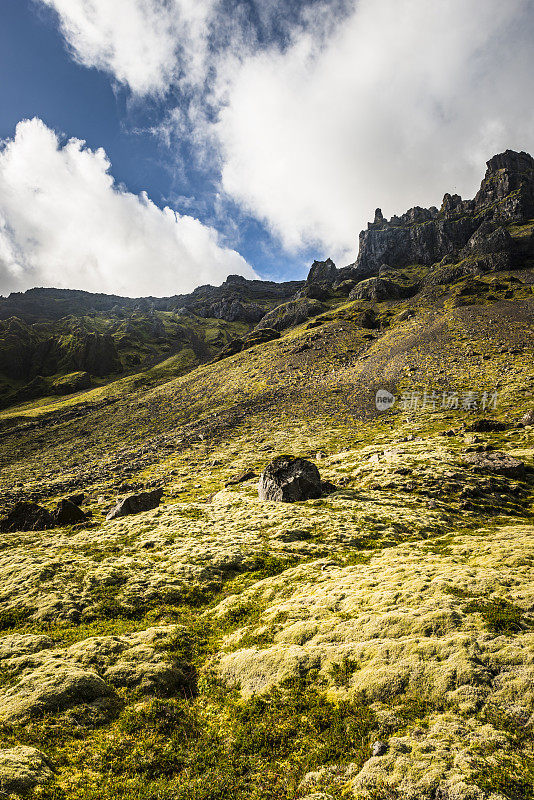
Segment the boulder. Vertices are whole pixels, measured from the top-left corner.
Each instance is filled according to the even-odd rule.
[[[522,417],[521,422],[526,426],[530,426],[534,425],[534,408],[530,410]]]
[[[514,478],[520,478],[524,476],[525,472],[525,464],[520,460],[512,457],[501,451],[495,451],[495,452],[477,453],[466,455],[463,460],[465,464],[471,466],[477,472],[499,474]]]
[[[106,520],[109,521],[115,518],[138,513],[156,508],[159,504],[163,495],[163,489],[158,488],[151,491],[134,494],[128,496],[119,502],[107,515]]]
[[[54,527],[56,523],[52,514],[45,508],[31,501],[19,501],[13,508],[6,518],[0,522],[0,530],[4,532],[42,530],[48,529]]]
[[[493,420],[485,418],[480,418],[464,428],[466,432],[501,432],[507,429],[508,425],[505,423],[497,420]]]
[[[43,786],[53,779],[53,773],[51,767],[45,755],[40,751],[32,747],[22,746],[18,746],[7,749],[0,750],[0,792],[2,796],[13,794],[23,796],[30,794],[37,786]]]
[[[87,519],[86,514],[74,503],[67,499],[63,499],[58,504],[53,514],[55,521],[57,525],[71,525],[83,522]]]
[[[265,501],[271,501],[292,502],[322,497],[323,489],[319,472],[314,464],[302,458],[297,458],[287,455],[282,455],[273,460],[267,467],[261,475],[258,488],[259,499]]]

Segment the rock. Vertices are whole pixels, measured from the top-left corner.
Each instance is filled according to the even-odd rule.
[[[302,292],[302,296],[322,301],[328,299],[330,292],[325,284],[322,285],[318,283],[310,283],[304,287]]]
[[[232,340],[213,360],[215,362],[222,360],[254,346],[258,344],[266,343],[280,338],[280,332],[271,328],[261,328],[253,331],[244,337]]]
[[[523,416],[521,420],[522,424],[526,426],[530,426],[534,425],[534,408],[530,410]]]
[[[338,278],[338,271],[333,261],[329,258],[325,261],[314,261],[307,277],[307,284],[331,284]]]
[[[356,286],[356,282],[351,279],[348,279],[335,283],[332,288],[336,291],[343,295],[348,296],[353,288]]]
[[[260,500],[268,501],[292,502],[322,497],[323,489],[319,473],[316,466],[305,459],[282,455],[273,460],[267,467],[261,475],[258,490]]]
[[[360,282],[352,289],[349,295],[349,300],[368,300],[374,302],[378,302],[389,299],[399,299],[402,295],[402,291],[400,287],[392,281],[383,278],[375,277]]]
[[[88,516],[75,504],[67,499],[63,499],[57,506],[53,514],[55,521],[57,525],[71,525],[86,521]]]
[[[85,498],[85,494],[83,493],[76,493],[78,494],[70,495],[65,499],[69,501],[75,505],[80,506],[84,502]]]
[[[68,708],[111,696],[114,692],[107,683],[94,672],[82,669],[68,663],[50,659],[49,661],[25,676],[13,686],[6,690],[0,698],[0,720],[11,723],[23,723],[36,716],[51,712],[58,712]]]
[[[386,263],[401,267],[413,264],[435,264],[448,257],[460,256],[460,251],[470,243],[467,252],[482,255],[483,259],[480,269],[486,271],[497,269],[510,262],[512,245],[508,233],[496,226],[502,223],[526,221],[534,217],[534,159],[524,152],[518,153],[509,150],[487,161],[487,171],[479,191],[473,200],[464,200],[458,195],[445,194],[440,210],[415,207],[400,216],[385,220],[380,212],[375,214],[375,220],[360,235],[359,255],[353,269],[360,279],[378,274],[381,264]],[[492,223],[477,234],[477,230],[486,223]]]
[[[387,751],[387,744],[381,741],[375,741],[371,747],[372,755],[374,757],[380,756],[384,755]]]
[[[325,311],[325,307],[317,300],[305,298],[293,300],[277,307],[264,316],[254,331],[266,328],[272,328],[279,332],[302,323],[311,317],[315,316]]]
[[[45,755],[40,751],[32,747],[22,746],[17,746],[8,749],[0,750],[0,793],[13,794],[25,796],[38,786],[43,786],[53,779],[53,772]]]
[[[475,453],[466,455],[463,460],[465,464],[473,467],[478,472],[486,472],[505,475],[509,477],[520,478],[524,476],[525,472],[525,464],[518,459],[508,456],[506,453],[499,451],[487,453]]]
[[[159,504],[163,495],[163,489],[159,488],[148,492],[144,492],[130,495],[119,502],[107,515],[106,520],[109,521],[115,518],[138,513],[156,508]]]
[[[13,508],[6,518],[0,522],[0,530],[6,532],[20,531],[43,530],[52,528],[56,525],[53,515],[46,509],[31,501],[19,501]]]
[[[248,470],[243,472],[236,476],[230,479],[225,483],[225,487],[236,485],[250,480],[256,476],[252,470]]]
[[[501,432],[507,429],[508,425],[505,423],[500,421],[482,418],[477,420],[465,427],[465,432],[473,432],[477,433],[482,432]]]

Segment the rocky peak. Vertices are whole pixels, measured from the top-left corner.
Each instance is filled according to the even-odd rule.
[[[474,205],[477,212],[485,212],[486,216],[495,220],[520,221],[531,218],[534,214],[534,158],[525,152],[516,152],[508,150],[503,153],[496,155],[487,162],[487,170],[480,189],[475,198]]]
[[[382,264],[391,264],[400,267],[416,263],[430,265],[459,254],[484,222],[492,223],[493,227],[524,221],[534,217],[534,159],[527,153],[508,150],[495,156],[487,162],[487,171],[479,191],[473,200],[464,200],[457,194],[445,194],[440,210],[434,207],[428,209],[415,207],[399,216],[394,216],[389,220],[385,220],[380,209],[376,209],[374,221],[360,235],[359,255],[355,265],[356,279],[377,275]],[[481,243],[476,239],[477,250]]]
[[[324,283],[331,284],[338,278],[338,271],[332,259],[329,258],[325,261],[314,261],[307,277],[307,283]]]

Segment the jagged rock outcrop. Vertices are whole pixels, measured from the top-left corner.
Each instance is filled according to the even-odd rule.
[[[266,314],[256,327],[256,331],[263,328],[270,328],[281,331],[302,323],[308,319],[317,315],[323,312],[326,308],[318,301],[313,299],[301,298],[283,304]]]
[[[332,284],[338,277],[338,271],[332,259],[329,258],[325,261],[314,261],[309,271],[307,278],[307,283],[324,284]]]
[[[253,331],[245,337],[232,340],[215,358],[214,361],[219,361],[255,346],[255,345],[265,343],[280,338],[280,332],[271,328],[264,328]]]
[[[397,299],[403,296],[402,288],[390,280],[378,277],[374,277],[359,282],[351,291],[349,295],[349,300],[366,300],[374,302],[379,302],[392,299]]]
[[[415,264],[431,265],[468,247],[471,253],[499,253],[498,264],[488,263],[489,268],[499,268],[508,262],[504,256],[511,256],[512,245],[503,231],[499,229],[499,224],[527,220],[534,216],[534,159],[526,153],[516,153],[509,150],[487,161],[487,171],[479,191],[473,200],[462,200],[461,196],[445,194],[440,211],[434,207],[427,209],[415,207],[400,216],[393,216],[389,221],[385,220],[380,209],[376,211],[374,220],[360,235],[360,247],[357,261],[353,266],[360,278],[377,274],[381,264],[386,263],[399,267]],[[481,230],[479,237],[475,233],[484,224],[494,226]]]

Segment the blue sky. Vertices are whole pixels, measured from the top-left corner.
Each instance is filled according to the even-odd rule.
[[[113,0],[0,0],[0,277],[0,294],[44,284],[136,295],[180,293],[204,282],[220,283],[229,272],[278,280],[303,278],[313,259],[332,256],[340,267],[356,258],[358,233],[380,205],[387,217],[414,205],[439,204],[444,191],[455,190],[466,196],[475,193],[488,157],[506,148],[534,150],[534,115],[524,98],[532,95],[534,12],[532,0],[510,0],[505,6],[494,0],[342,0]]]
[[[18,121],[38,117],[54,130],[67,136],[84,139],[91,148],[103,147],[111,160],[113,177],[136,194],[144,190],[160,206],[170,205],[180,212],[190,213],[192,201],[196,216],[208,223],[216,222],[231,245],[237,248],[262,278],[275,280],[298,279],[305,275],[314,251],[292,254],[285,252],[262,224],[234,207],[227,210],[238,222],[240,229],[225,231],[225,219],[215,219],[214,203],[216,175],[211,170],[199,171],[191,160],[175,170],[173,153],[149,130],[161,121],[168,107],[174,105],[175,99],[133,101],[128,90],[112,82],[108,73],[78,65],[70,56],[53,11],[30,0],[0,0],[1,27],[0,32],[0,138],[12,138]],[[180,202],[179,197],[189,197],[189,202]]]

